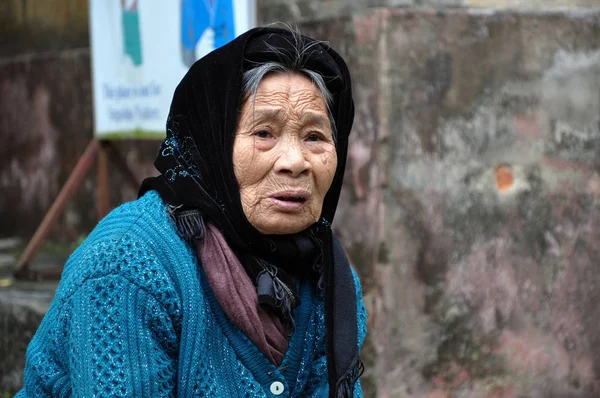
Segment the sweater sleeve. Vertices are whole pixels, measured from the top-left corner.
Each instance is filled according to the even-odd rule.
[[[321,338],[321,348],[316,358],[312,364],[310,374],[307,383],[307,387],[306,396],[315,398],[320,397],[327,397],[329,392],[327,372],[327,365],[324,338],[324,334]],[[363,343],[367,333],[367,314],[362,297],[362,291],[359,278],[353,269],[352,269],[356,289],[357,305],[358,341],[359,351]],[[363,396],[360,380],[358,380],[355,386],[354,393],[354,398],[362,398]]]
[[[176,357],[177,337],[167,312],[151,294],[118,273],[89,279],[83,283],[57,308],[51,307],[29,347],[26,355],[25,386],[17,397],[60,396],[100,397],[111,396],[136,396],[161,397],[174,395],[176,383]]]

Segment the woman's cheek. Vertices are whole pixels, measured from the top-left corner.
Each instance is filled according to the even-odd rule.
[[[234,171],[239,184],[242,185],[246,183],[252,171],[253,158],[255,157],[255,150],[253,144],[253,139],[245,136],[236,146],[233,157]]]
[[[253,140],[252,147],[257,150],[262,151],[267,151],[271,149],[275,146],[276,140],[276,138],[272,137],[266,138],[254,137]]]
[[[337,167],[337,155],[334,148],[327,151],[321,155],[321,161],[329,176],[331,181],[329,183],[330,185],[333,180]]]

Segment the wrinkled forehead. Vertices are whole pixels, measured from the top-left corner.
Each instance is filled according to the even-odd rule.
[[[302,74],[291,72],[274,72],[264,76],[259,85],[255,95],[248,96],[242,107],[239,121],[241,130],[266,122],[280,125],[292,122],[299,126],[314,126],[329,132],[333,134],[332,127],[326,103],[321,92],[315,84]]]
[[[255,94],[247,99],[252,102],[255,107],[281,107],[290,108],[299,111],[311,110],[314,111],[326,112],[327,110],[325,99],[316,85],[307,77],[299,73],[291,72],[270,72],[261,79]]]

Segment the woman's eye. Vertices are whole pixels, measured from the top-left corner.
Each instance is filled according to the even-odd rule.
[[[260,138],[269,138],[271,135],[268,131],[264,130],[262,130],[257,132],[256,131],[255,136],[256,136]]]
[[[308,135],[307,140],[310,141],[318,141],[322,139],[322,138],[321,134],[317,133],[312,133]]]

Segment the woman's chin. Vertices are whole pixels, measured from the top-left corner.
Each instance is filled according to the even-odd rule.
[[[306,229],[316,222],[312,217],[306,217],[306,215],[283,214],[274,215],[270,220],[256,220],[259,222],[252,222],[253,226],[260,232],[265,235],[285,235],[298,233]]]

